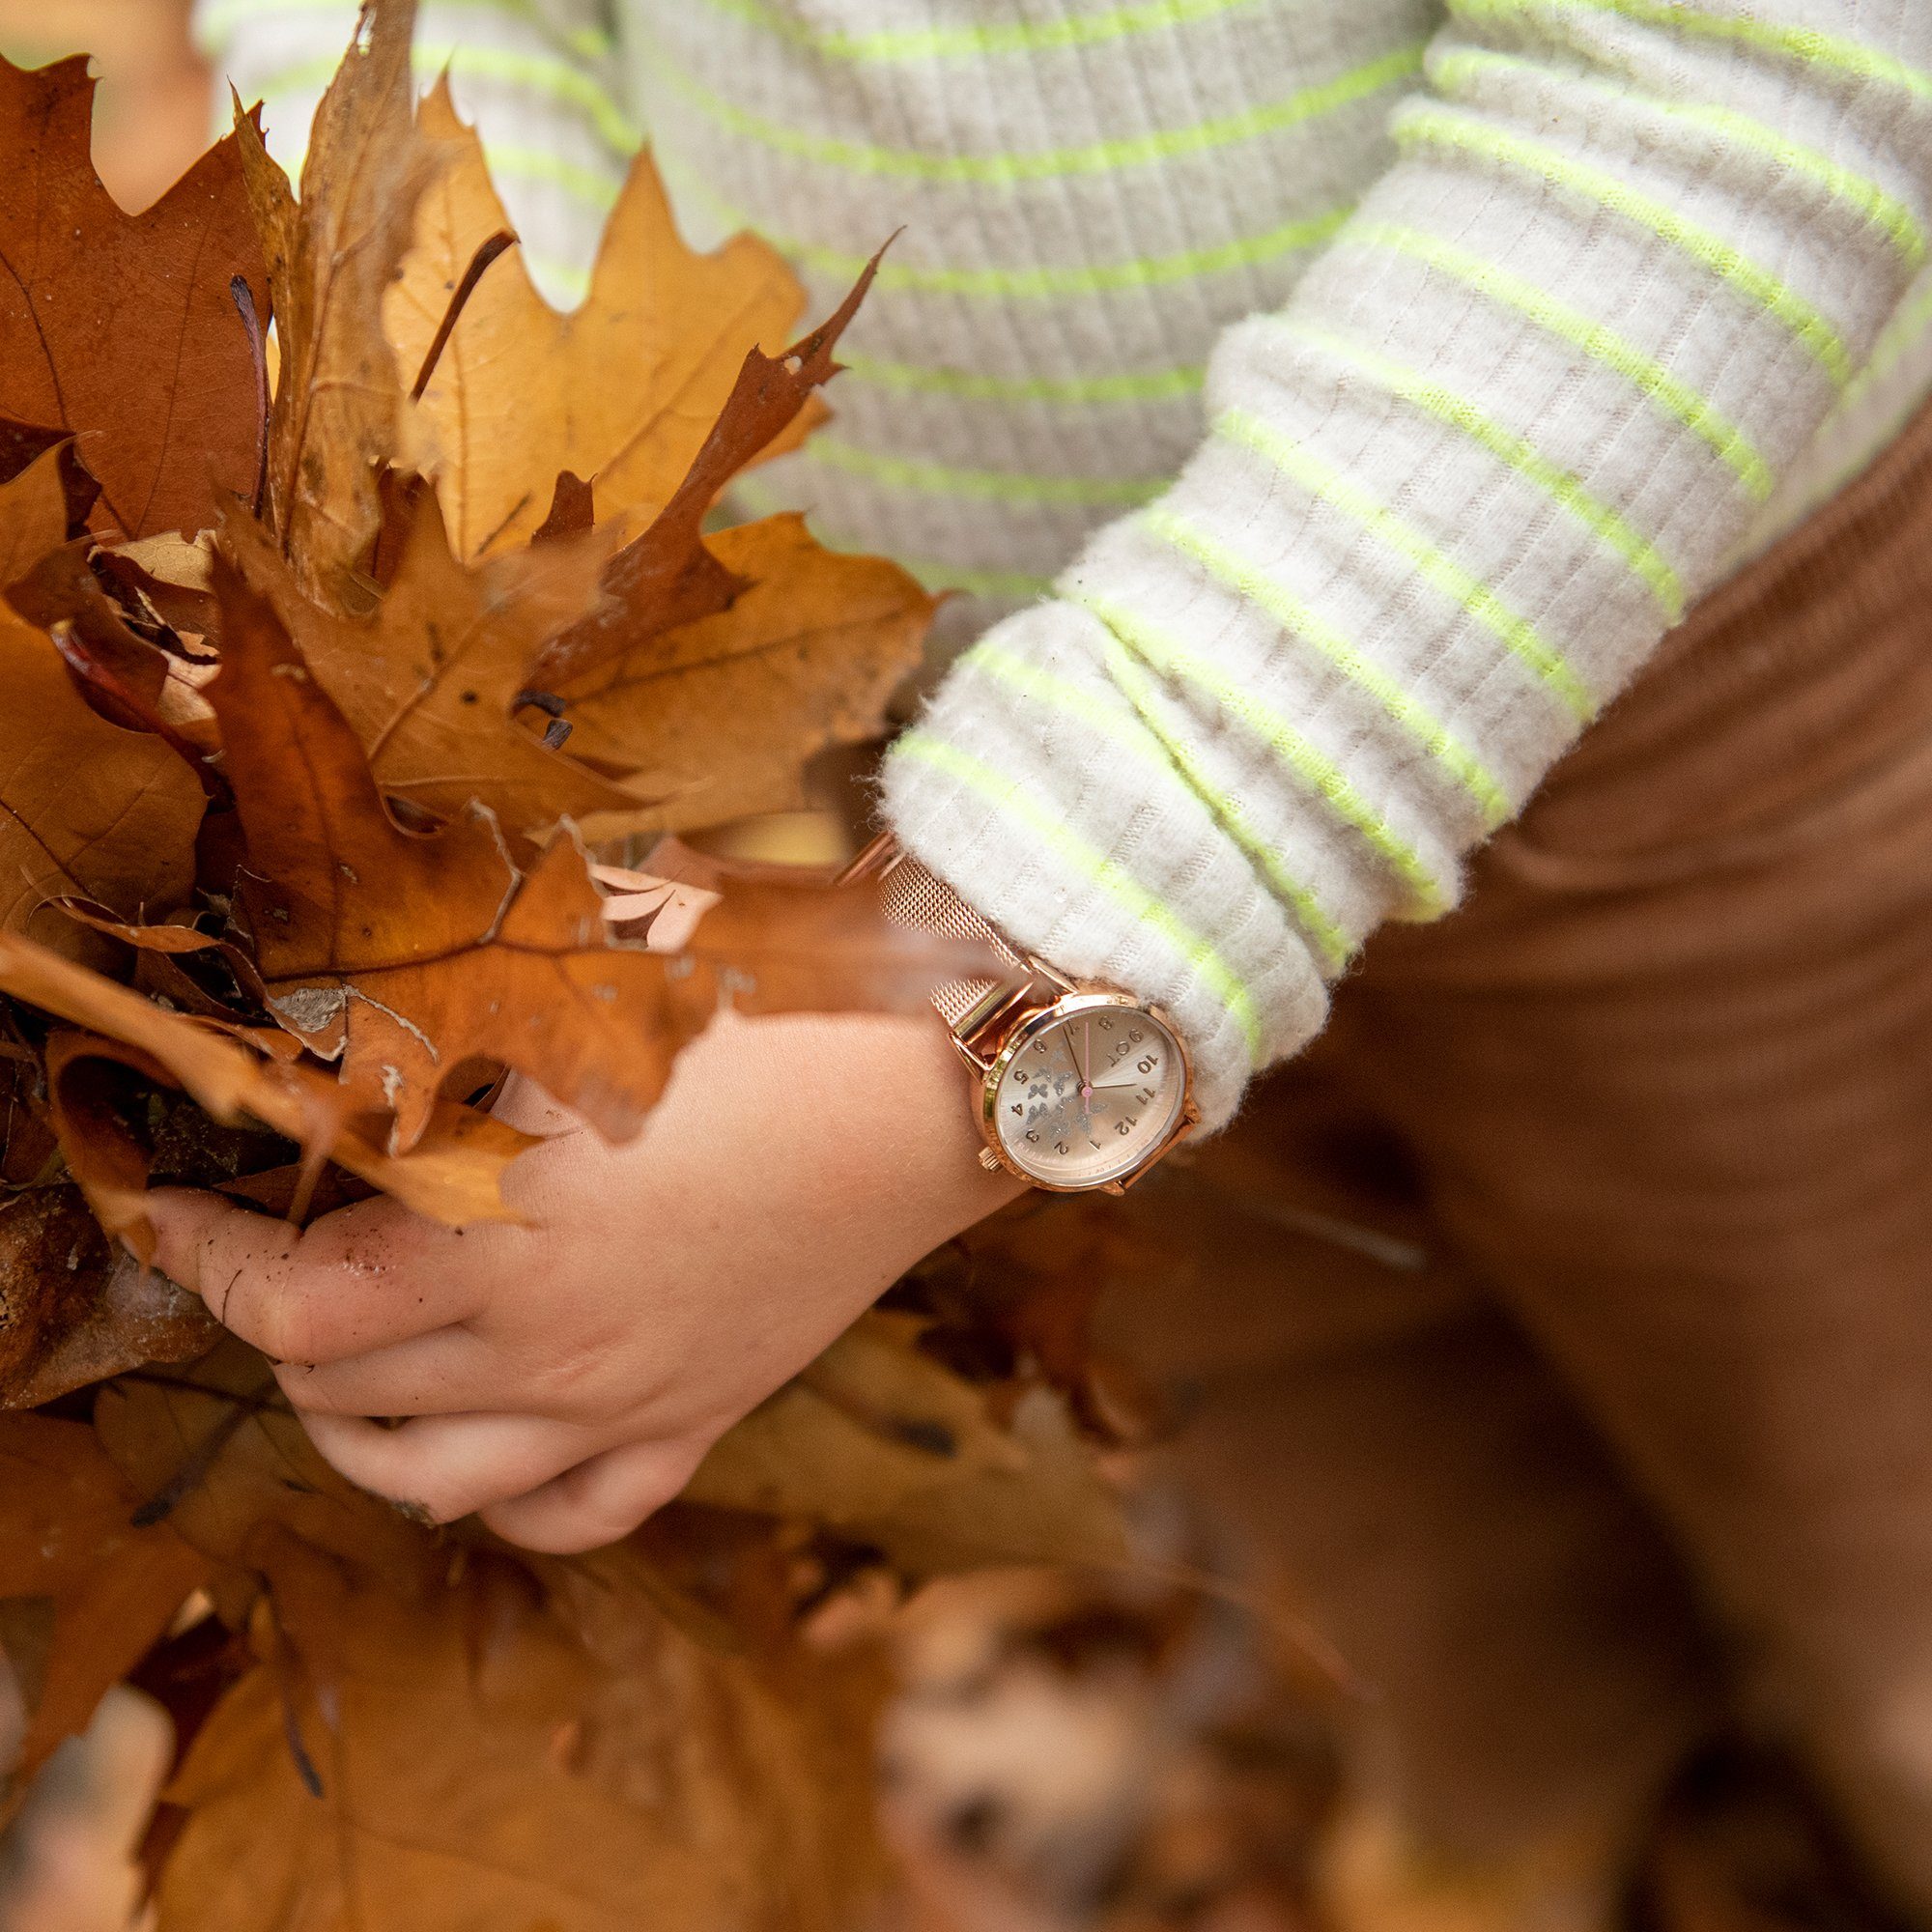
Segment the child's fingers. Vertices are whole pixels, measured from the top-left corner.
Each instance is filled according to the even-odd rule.
[[[328,1463],[357,1487],[420,1511],[438,1522],[451,1521],[542,1485],[593,1453],[597,1444],[582,1429],[547,1419],[496,1414],[469,1414],[423,1417],[393,1428],[359,1419],[298,1412],[316,1447]]]
[[[545,1554],[569,1555],[600,1548],[621,1540],[680,1492],[702,1458],[702,1451],[690,1443],[649,1441],[606,1451],[523,1496],[486,1508],[482,1513],[485,1525],[506,1541]]]
[[[526,1409],[522,1391],[498,1356],[469,1329],[452,1326],[410,1338],[331,1363],[282,1361],[276,1368],[277,1379],[294,1406],[316,1414],[384,1418]]]
[[[387,1201],[363,1202],[325,1217],[304,1233],[206,1192],[166,1189],[147,1196],[149,1215],[158,1236],[156,1265],[198,1295],[229,1329],[277,1361],[332,1362],[463,1321],[481,1303],[483,1267],[448,1265],[441,1252],[455,1237]]]

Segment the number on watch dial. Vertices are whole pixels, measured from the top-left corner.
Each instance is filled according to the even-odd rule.
[[[1072,996],[1027,1022],[1006,1047],[989,1074],[987,1121],[1008,1159],[1032,1179],[1052,1187],[1074,1189],[1097,1186],[1131,1176],[1169,1138],[1185,1105],[1186,1075],[1182,1051],[1164,1023],[1145,1009],[1100,996]]]

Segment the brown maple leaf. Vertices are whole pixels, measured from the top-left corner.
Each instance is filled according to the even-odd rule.
[[[343,1092],[356,1111],[395,1110],[394,1149],[415,1145],[446,1077],[478,1057],[519,1068],[614,1140],[634,1134],[663,1086],[673,1047],[664,1023],[664,962],[605,934],[598,892],[575,839],[559,836],[526,877],[493,814],[476,806],[434,834],[404,831],[389,814],[355,733],[313,676],[270,606],[221,560],[213,577],[223,611],[222,671],[210,688],[249,853],[238,895],[274,1011],[326,1058],[341,1057]]]
[[[606,546],[587,536],[519,551],[472,567],[454,559],[435,495],[424,491],[401,510],[396,568],[379,603],[365,617],[338,616],[303,595],[265,531],[244,518],[231,517],[223,526],[222,543],[249,586],[270,604],[311,673],[353,727],[382,791],[444,818],[455,818],[480,803],[514,836],[532,836],[572,818],[631,810],[634,796],[546,744],[518,716],[541,645],[596,603]]]
[[[802,305],[802,292],[779,256],[763,242],[741,235],[708,255],[682,242],[648,155],[639,155],[611,216],[583,304],[562,316],[542,300],[516,251],[494,264],[477,283],[409,415],[409,466],[436,477],[457,553],[468,558],[526,542],[545,520],[559,473],[594,479],[602,514],[647,521],[671,501],[717,423],[749,348],[761,343],[777,351]],[[478,247],[508,226],[473,131],[459,122],[443,89],[424,101],[420,122],[443,164],[421,203],[415,242],[384,311],[406,383],[419,371]]]
[[[365,0],[354,41],[317,110],[301,173],[299,203],[250,119],[237,108],[236,140],[272,292],[281,360],[270,420],[262,512],[305,591],[334,605],[354,608],[362,601],[355,575],[379,523],[378,478],[393,456],[401,401],[393,354],[383,332],[381,304],[409,245],[415,205],[434,173],[434,157],[417,131],[410,54],[414,0]]]
[[[185,897],[193,882],[195,837],[203,815],[204,794],[190,768],[161,739],[106,722],[80,697],[52,638],[0,603],[0,687],[8,697],[0,712],[0,930],[32,931],[51,944],[85,952],[71,923],[41,909],[49,898],[71,894],[101,903],[125,919],[170,911]],[[56,451],[49,451],[0,490],[0,582],[13,582],[32,558],[60,545],[65,533],[64,497]]]
[[[206,526],[224,494],[251,488],[261,449],[252,352],[230,284],[241,277],[266,316],[269,291],[233,138],[224,139],[153,207],[135,217],[123,213],[101,185],[89,157],[94,84],[82,56],[29,73],[0,60],[0,414],[74,431],[100,492],[93,524],[131,535]]]

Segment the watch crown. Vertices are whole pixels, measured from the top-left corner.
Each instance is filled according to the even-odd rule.
[[[1002,1166],[1002,1162],[990,1148],[982,1148],[978,1154],[980,1165],[990,1172],[997,1172]]]

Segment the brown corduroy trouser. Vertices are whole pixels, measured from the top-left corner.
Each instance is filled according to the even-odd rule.
[[[1408,1276],[1362,1257],[1222,1267],[1189,1303],[1117,1309],[1120,1332],[1198,1396],[1187,1454],[1226,1510],[1273,1550],[1339,1648],[1380,1694],[1372,1712],[1413,1816],[1441,1839],[1494,1847],[1635,1811],[1669,1760],[1725,1698],[1798,1746],[1899,1899],[1932,1918],[1932,411],[1861,482],[1701,609],[1479,860],[1465,907],[1440,923],[1378,935],[1316,1050],[1269,1084],[1228,1147],[1207,1149],[1188,1186],[1279,1183],[1286,1201],[1333,1208],[1328,1170],[1373,1172],[1439,1262]]]

